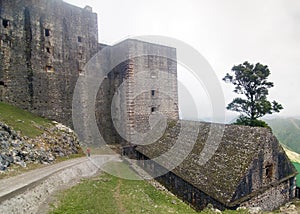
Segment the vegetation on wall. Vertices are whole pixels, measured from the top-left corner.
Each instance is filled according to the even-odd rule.
[[[51,121],[48,120],[37,116],[33,114],[16,107],[10,105],[5,103],[0,102],[0,121],[1,121],[14,128],[14,130],[19,131],[20,131],[22,136],[35,137],[42,134],[45,131],[41,129],[41,126],[48,127],[51,125]]]

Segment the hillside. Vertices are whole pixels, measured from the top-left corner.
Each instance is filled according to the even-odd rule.
[[[299,173],[300,173],[300,163],[297,163],[293,162],[293,164]],[[300,174],[298,174],[296,178],[296,182],[297,182],[296,184],[299,188],[300,186]]]
[[[299,186],[300,188],[300,154],[299,154],[295,152],[291,151],[285,147],[283,146],[284,149],[287,155],[292,162],[295,167],[297,170],[299,174],[298,174],[296,178],[297,178],[297,186]]]
[[[286,153],[289,158],[293,163],[298,172],[300,173],[300,121],[299,119],[291,118],[282,118],[278,119],[266,120],[266,121],[272,129],[274,133],[282,145]],[[300,186],[300,174],[298,174],[297,177],[297,186]]]
[[[292,151],[283,145],[282,145],[284,150],[285,150],[286,153],[289,158],[292,162],[295,162],[300,163],[300,154],[297,153]]]
[[[278,119],[266,120],[265,120],[269,125],[272,128],[273,132],[280,142],[280,143],[284,145],[291,150],[300,154],[300,121],[299,119],[291,118],[276,118]]]

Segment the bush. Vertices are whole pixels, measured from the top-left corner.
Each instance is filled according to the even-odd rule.
[[[269,125],[264,121],[255,119],[253,120],[250,119],[244,116],[240,116],[236,121],[234,124],[238,125],[242,125],[256,127],[262,127],[271,129]]]

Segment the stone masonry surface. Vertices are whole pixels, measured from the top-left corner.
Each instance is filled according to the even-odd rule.
[[[120,118],[125,121],[128,135],[134,130],[139,131],[149,131],[149,116],[158,111],[173,119],[178,118],[177,67],[176,56],[176,48],[134,40],[127,40],[118,44],[114,47],[98,43],[98,33],[97,14],[93,13],[91,7],[80,8],[66,3],[61,0],[1,0],[0,6],[0,100],[17,106],[37,114],[62,123],[72,128],[72,102],[75,86],[79,77],[85,74],[86,64],[101,50],[111,48],[119,49],[123,55],[129,56],[128,60],[114,65],[114,55],[108,52],[106,57],[112,66],[106,78],[101,85],[95,102],[97,123],[106,143],[123,142],[114,127],[111,112],[111,101],[118,88],[126,80],[128,85],[121,97],[120,105],[126,104],[126,110]],[[135,98],[131,97],[137,84],[142,84],[135,77],[140,71],[144,71],[149,75],[145,78],[153,82],[153,89],[142,94]],[[159,71],[166,72],[169,76],[162,85],[170,92],[168,96],[160,91],[162,86],[154,86],[159,77]],[[159,56],[162,52],[166,57]]]
[[[61,0],[0,0],[0,101],[4,101],[51,119],[62,122],[66,125],[71,125],[71,103],[75,84],[79,75],[82,71],[85,64],[98,50],[98,37],[97,14],[91,12],[89,7],[82,9],[66,3]]]

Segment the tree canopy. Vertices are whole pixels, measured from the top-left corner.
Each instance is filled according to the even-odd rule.
[[[268,79],[270,72],[268,66],[258,63],[254,65],[246,61],[242,64],[232,67],[233,76],[227,73],[223,80],[228,83],[232,83],[235,87],[234,92],[238,94],[242,95],[246,98],[239,97],[235,98],[232,102],[228,104],[227,109],[238,112],[242,114],[237,121],[238,124],[253,126],[268,126],[262,121],[257,119],[267,114],[271,114],[279,111],[283,109],[282,105],[275,101],[271,102],[267,100],[268,89],[274,86],[273,82],[269,82]]]

